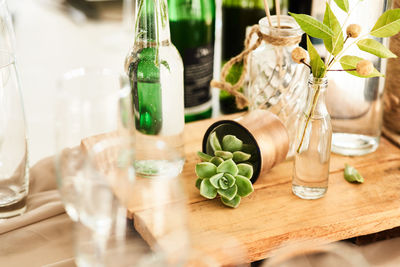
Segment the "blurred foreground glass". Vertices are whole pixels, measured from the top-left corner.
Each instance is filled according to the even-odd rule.
[[[5,0],[0,0],[0,51],[8,52],[11,53],[15,53],[15,34],[12,22],[12,20],[8,7],[7,1]]]
[[[120,75],[114,73],[107,69],[87,69],[82,68],[71,71],[65,74],[60,82],[60,86],[57,93],[55,122],[56,128],[56,148],[57,154],[56,165],[58,186],[68,214],[74,221],[78,220],[79,198],[83,193],[81,184],[85,181],[84,172],[86,165],[86,156],[82,151],[80,146],[82,139],[90,137],[86,142],[98,142],[105,134],[112,135],[118,134],[129,135],[132,126],[131,97],[129,85],[122,80]]]
[[[126,245],[130,248],[127,252],[131,258],[134,254],[136,259],[130,262],[130,266],[180,266],[186,261],[189,245],[187,228],[186,207],[186,199],[182,189],[177,169],[171,169],[169,165],[160,166],[160,171],[149,177],[142,177],[136,176],[132,168],[134,159],[133,150],[129,150],[127,146],[115,139],[111,138],[95,144],[91,150],[91,158],[97,167],[98,172],[104,176],[111,185],[112,189],[121,202],[129,211],[133,218],[134,226],[138,234],[130,236],[126,241]],[[165,143],[159,140],[156,146],[151,148],[153,153],[163,160],[179,153]],[[123,256],[113,261],[113,266],[118,266],[126,261]]]
[[[57,93],[56,106],[56,160],[57,182],[67,212],[71,219],[83,225],[90,230],[92,235],[93,251],[94,255],[89,255],[76,251],[76,263],[80,266],[104,266],[104,255],[108,238],[111,232],[118,206],[118,202],[114,196],[106,179],[96,168],[90,156],[89,149],[96,143],[113,136],[125,139],[128,144],[127,149],[133,146],[131,134],[132,120],[131,97],[129,86],[121,76],[107,69],[87,69],[81,68],[66,73],[60,82],[60,86]]]
[[[331,72],[329,75],[329,87],[327,93],[327,107],[332,119],[333,132],[332,143],[332,152],[344,155],[354,156],[363,155],[375,151],[379,145],[382,124],[383,106],[382,99],[385,79],[381,77],[362,79],[351,75],[338,72]],[[349,24],[355,21],[362,26],[361,36],[371,29],[379,17],[386,9],[390,8],[388,0],[377,0],[375,1],[354,1],[350,4],[350,8],[357,4],[357,12],[353,12]],[[385,73],[386,65],[386,61],[375,56],[358,50],[355,45],[347,51],[347,54],[358,56],[370,60],[378,71]],[[345,13],[334,10],[334,13],[342,17]],[[383,43],[383,39],[369,36],[377,41]],[[344,21],[344,18],[338,17],[338,21]],[[340,63],[336,67],[340,69]]]
[[[298,240],[298,243],[282,244],[282,247],[272,252],[273,256],[269,258],[260,267],[303,267],[316,266],[333,267],[340,266],[357,267],[361,266],[366,267],[370,265],[362,253],[362,250],[358,247],[346,242],[337,242],[326,245],[321,245],[326,243],[326,240],[315,240]]]
[[[28,155],[26,131],[25,117],[19,81],[15,63],[15,56],[7,52],[0,51],[0,147],[0,218],[8,218],[22,214],[26,208],[26,200],[28,193],[29,174],[28,169]],[[0,8],[4,5],[4,1],[0,1]],[[0,9],[0,14],[5,11]]]

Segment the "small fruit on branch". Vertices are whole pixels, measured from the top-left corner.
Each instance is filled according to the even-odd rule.
[[[351,38],[357,38],[360,34],[362,29],[360,25],[356,24],[351,24],[347,27],[346,32],[348,37]]]
[[[304,63],[306,61],[307,57],[308,56],[307,51],[300,47],[297,47],[292,51],[291,56],[294,62],[299,63],[297,64]]]
[[[356,70],[359,75],[364,76],[368,76],[374,71],[374,67],[372,63],[368,60],[361,60],[361,61],[357,63]]]

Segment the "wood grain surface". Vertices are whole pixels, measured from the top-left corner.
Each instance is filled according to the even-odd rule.
[[[215,120],[206,120],[185,125],[185,142],[186,162],[181,178],[188,200],[189,227],[191,236],[191,242],[196,249],[210,255],[225,265],[234,264],[240,252],[244,262],[251,262],[274,255],[274,250],[286,245],[307,242],[311,239],[318,239],[322,244],[381,231],[400,226],[400,150],[382,137],[378,151],[368,155],[359,157],[347,157],[332,154],[330,168],[329,187],[326,196],[318,200],[302,200],[292,194],[291,189],[292,161],[288,160],[272,169],[269,173],[263,173],[255,185],[255,192],[243,200],[237,209],[227,208],[221,204],[219,199],[209,200],[202,198],[194,185],[196,178],[193,168],[198,161],[195,152],[201,149],[202,135]],[[344,163],[352,164],[364,175],[365,183],[360,185],[350,184],[343,179]],[[151,210],[135,213],[135,218],[145,224],[151,217]],[[152,235],[152,230],[149,226],[142,235]],[[227,251],[235,252],[227,256]]]
[[[231,265],[240,262],[252,262],[275,255],[277,249],[290,245],[306,244],[312,240],[322,244],[378,232],[400,226],[400,149],[383,137],[376,152],[361,157],[348,157],[332,154],[330,166],[329,187],[326,196],[317,200],[302,200],[292,194],[291,189],[292,161],[288,160],[280,164],[267,173],[262,173],[254,186],[256,191],[248,197],[242,199],[240,206],[236,209],[227,208],[221,204],[219,199],[208,200],[200,196],[195,184],[196,178],[194,171],[195,164],[199,161],[196,156],[196,151],[200,150],[204,132],[215,120],[212,119],[185,125],[185,144],[186,162],[180,178],[187,197],[187,206],[191,243],[194,249],[212,258],[222,265]],[[153,210],[150,208],[134,212],[134,220],[138,231],[148,242],[156,242],[157,238],[153,224]],[[364,184],[350,184],[343,179],[343,171],[345,162],[356,167],[365,178]]]

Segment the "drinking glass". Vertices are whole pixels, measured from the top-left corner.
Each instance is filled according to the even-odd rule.
[[[15,59],[14,55],[0,50],[0,146],[0,219],[12,217],[22,214],[26,209],[26,203],[28,192],[29,175],[28,168],[28,155],[26,131],[25,118],[23,104],[18,76],[15,64]],[[0,8],[0,20],[3,11]],[[0,7],[5,3],[2,0]]]
[[[111,186],[113,191],[120,201],[129,211],[133,219],[134,226],[138,234],[131,236],[126,241],[126,245],[131,248],[128,252],[130,256],[135,255],[135,259],[129,266],[177,266],[186,261],[189,244],[186,215],[186,200],[181,185],[179,175],[179,166],[175,170],[167,164],[151,176],[139,176],[132,167],[136,156],[136,146],[134,155],[133,150],[120,139],[109,138],[93,145],[90,151],[91,158],[97,167],[97,171],[102,174]],[[158,155],[161,161],[164,157],[171,158],[174,154],[181,155],[166,143],[159,140],[156,145],[152,147],[154,155]],[[113,262],[116,266],[123,260],[119,259]]]
[[[108,69],[91,69],[79,68],[66,73],[61,80],[57,94],[55,111],[56,109],[56,166],[58,187],[67,212],[73,221],[81,223],[93,233],[94,248],[95,256],[89,257],[77,252],[76,262],[80,266],[104,265],[104,255],[107,239],[111,231],[118,203],[103,175],[97,171],[89,156],[88,149],[94,143],[111,136],[124,137],[131,141],[132,116],[130,87],[125,79]]]
[[[8,52],[11,53],[15,53],[15,34],[12,22],[12,20],[8,7],[7,1],[5,0],[0,0],[0,51]]]
[[[332,119],[333,134],[332,139],[332,152],[343,155],[350,156],[359,156],[373,152],[379,147],[383,115],[383,101],[384,81],[384,77],[379,77],[364,79],[347,74],[332,71],[329,75],[329,87],[327,91],[327,107]],[[361,36],[371,30],[381,14],[390,7],[390,0],[378,0],[374,1],[350,1],[350,10],[357,4],[357,12],[353,12],[348,24],[356,22],[362,26]],[[358,56],[371,61],[377,70],[385,74],[386,68],[386,60],[377,57],[359,50],[356,45],[347,50],[348,55]],[[333,5],[333,12],[338,15],[338,20],[343,21],[346,14],[339,11],[339,8]],[[386,44],[383,38],[370,37],[383,44]],[[332,68],[341,68],[340,64],[338,64]]]

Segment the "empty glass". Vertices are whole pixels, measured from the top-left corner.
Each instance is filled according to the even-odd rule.
[[[133,151],[121,140],[110,138],[97,143],[92,147],[90,155],[98,170],[109,182],[114,192],[121,202],[129,211],[133,219],[134,226],[138,234],[128,238],[125,243],[131,248],[127,253],[135,255],[135,260],[131,262],[129,266],[179,266],[186,261],[189,246],[186,215],[186,200],[181,187],[178,169],[172,169],[167,165],[161,167],[160,171],[151,176],[141,177],[136,175],[132,168],[134,158]],[[179,153],[165,143],[159,140],[152,152],[161,160],[165,157]],[[120,259],[114,261],[114,266],[118,266]]]
[[[107,134],[128,131],[132,124],[131,118],[132,114],[130,110],[131,97],[129,86],[122,81],[120,76],[107,69],[99,69],[95,70],[81,68],[72,71],[65,74],[60,83],[59,89],[57,93],[55,122],[56,126],[57,174],[57,182],[68,214],[74,220],[78,220],[78,213],[77,208],[79,205],[79,196],[83,193],[81,184],[85,179],[83,171],[85,167],[86,155],[82,152],[80,147],[82,139],[108,133]]]
[[[56,102],[56,160],[57,182],[66,210],[71,219],[82,224],[92,232],[94,245],[94,255],[87,255],[78,249],[76,255],[76,263],[80,266],[104,266],[104,253],[108,237],[111,232],[118,206],[118,202],[114,196],[104,175],[99,172],[91,159],[89,150],[92,145],[112,136],[116,136],[128,139],[132,144],[131,135],[132,122],[131,96],[129,86],[121,76],[107,69],[91,69],[79,68],[65,74],[60,82]]]
[[[330,72],[329,77],[330,82],[327,92],[327,107],[332,119],[333,134],[332,141],[332,152],[348,156],[358,156],[374,152],[379,146],[382,125],[383,113],[383,104],[384,78],[379,77],[364,79],[347,74],[336,72]],[[350,1],[350,10],[357,4],[357,12],[353,12],[348,24],[356,22],[362,26],[361,36],[371,30],[379,17],[386,9],[390,8],[390,0],[377,0],[375,1]],[[347,50],[348,55],[358,56],[371,61],[380,72],[385,73],[387,61],[359,50],[356,45]],[[346,14],[339,11],[337,12],[339,21],[343,21]],[[384,39],[371,36],[367,38],[372,38],[381,43],[385,44]],[[335,68],[341,68],[338,62]]]
[[[0,147],[0,218],[6,218],[16,216],[21,214],[25,211],[28,192],[29,173],[28,172],[28,154],[26,132],[25,118],[22,99],[14,55],[0,50]],[[0,8],[0,18],[3,11]],[[0,5],[4,4],[4,0]]]

